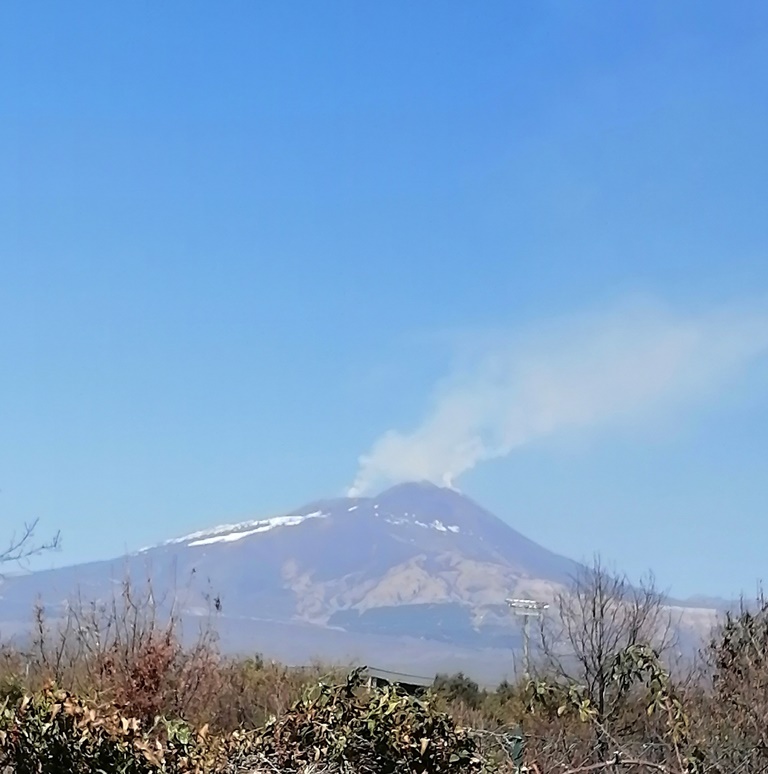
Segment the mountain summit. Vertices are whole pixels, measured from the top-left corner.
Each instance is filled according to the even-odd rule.
[[[172,554],[176,565],[221,578],[226,567],[227,582],[220,593],[224,594],[234,573],[240,588],[259,579],[259,595],[273,591],[283,597],[288,590],[293,592],[293,601],[281,614],[325,621],[341,609],[368,609],[391,604],[457,603],[473,606],[475,593],[503,605],[505,596],[521,585],[562,584],[576,570],[576,564],[537,545],[461,493],[428,483],[408,483],[395,486],[374,497],[343,498],[317,501],[280,516],[213,528],[179,537],[140,553],[156,561]],[[473,592],[461,586],[461,579],[468,570],[481,575],[485,564],[486,587]],[[237,596],[229,604],[240,604]]]

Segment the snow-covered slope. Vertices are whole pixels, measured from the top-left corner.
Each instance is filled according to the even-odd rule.
[[[263,533],[280,527],[297,526],[310,518],[323,518],[329,515],[319,510],[308,513],[275,517],[267,519],[249,521],[233,524],[222,525],[165,541],[162,546],[181,544],[191,547],[210,545],[217,543],[231,543],[253,535]],[[143,549],[140,553],[147,553],[152,547]]]

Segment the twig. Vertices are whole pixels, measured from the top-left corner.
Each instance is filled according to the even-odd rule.
[[[615,766],[622,766],[626,767],[631,766],[643,767],[657,771],[663,774],[678,774],[674,770],[670,769],[665,765],[642,759],[623,759],[618,756],[610,761],[600,762],[566,770],[561,774],[585,774],[588,772],[600,771]]]

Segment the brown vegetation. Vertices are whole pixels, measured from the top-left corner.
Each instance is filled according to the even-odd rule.
[[[35,636],[23,647],[6,645],[0,649],[0,770],[54,774],[67,771],[179,772],[316,771],[447,773],[463,771],[513,772],[522,766],[537,774],[593,771],[682,774],[730,774],[768,771],[768,604],[762,599],[728,617],[706,646],[695,669],[670,671],[663,652],[670,641],[661,598],[649,584],[636,588],[597,565],[575,583],[572,595],[562,598],[541,632],[536,672],[531,678],[486,691],[464,675],[440,676],[425,697],[413,698],[393,688],[371,688],[333,668],[298,669],[265,662],[259,657],[233,659],[220,654],[211,622],[204,624],[194,645],[182,648],[178,618],[158,615],[149,586],[141,593],[128,585],[107,605],[73,605],[64,621],[49,625],[42,610],[37,610]]]

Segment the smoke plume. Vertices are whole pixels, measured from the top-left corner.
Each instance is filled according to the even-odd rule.
[[[684,406],[710,398],[748,364],[768,350],[768,315],[740,309],[678,316],[656,306],[634,304],[602,314],[561,320],[534,331],[498,334],[492,344],[477,345],[475,355],[464,358],[435,389],[422,421],[410,431],[387,430],[359,460],[359,471],[349,494],[360,495],[387,484],[413,480],[425,480],[450,487],[456,479],[483,461],[503,457],[533,441],[567,430],[586,430],[610,423],[641,418],[651,411]]]

